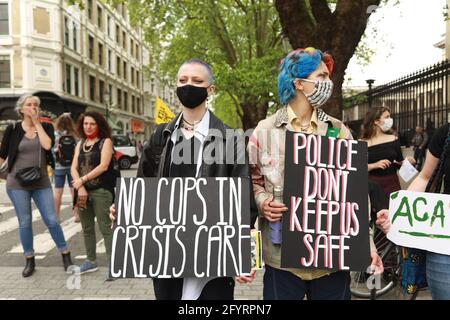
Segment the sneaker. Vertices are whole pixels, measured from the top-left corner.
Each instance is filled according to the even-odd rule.
[[[85,261],[85,262],[81,264],[79,268],[80,268],[80,274],[82,274],[90,272],[94,272],[98,270],[98,266],[97,265],[93,263],[88,260]]]

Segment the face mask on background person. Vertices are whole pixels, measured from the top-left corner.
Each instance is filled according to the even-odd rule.
[[[186,85],[182,86],[178,86],[176,92],[178,97],[183,106],[192,109],[197,107],[203,103],[208,97],[207,87],[199,87],[191,85]]]
[[[389,131],[392,128],[393,124],[393,119],[391,118],[385,118],[384,121],[384,123],[380,125],[379,126],[382,131],[385,132]]]
[[[307,79],[300,79],[298,80],[309,82],[315,84],[314,90],[310,93],[304,93],[307,99],[313,108],[317,108],[322,106],[328,101],[332,94],[333,88],[333,81],[329,80],[320,81],[320,80],[315,81]]]

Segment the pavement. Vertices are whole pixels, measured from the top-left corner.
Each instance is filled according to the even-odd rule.
[[[18,226],[14,210],[6,193],[4,182],[0,182],[0,300],[134,300],[155,300],[152,282],[150,279],[117,279],[111,282],[105,281],[107,274],[107,262],[103,240],[99,239],[97,246],[99,271],[82,275],[67,275],[62,266],[62,260],[37,210],[33,206],[33,227],[36,256],[36,270],[34,275],[28,278],[23,278],[21,274],[24,264],[23,254],[18,232]],[[61,224],[72,255],[72,259],[75,264],[81,264],[85,258],[85,253],[80,223],[74,223],[70,207],[71,199],[69,189],[66,188],[63,197],[63,209],[61,213]],[[263,294],[263,286],[262,282],[264,271],[260,270],[256,274],[255,280],[250,284],[236,284],[235,291],[235,298],[239,300],[262,300]],[[403,300],[409,298],[402,294],[398,286],[382,299]],[[135,176],[136,165],[130,170],[122,172],[123,176]],[[431,299],[429,291],[424,291],[419,294],[418,299]],[[410,155],[411,150],[404,150],[404,155]],[[101,234],[97,228],[97,235]]]

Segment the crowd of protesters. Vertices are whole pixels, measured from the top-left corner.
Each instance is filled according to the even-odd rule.
[[[246,150],[242,151],[245,161],[231,165],[223,161],[211,164],[204,163],[202,149],[211,129],[223,133],[227,128],[208,107],[208,101],[216,91],[212,67],[200,60],[190,60],[182,64],[177,75],[177,95],[182,105],[182,111],[169,123],[157,126],[148,143],[139,145],[140,160],[137,177],[242,177],[251,179],[255,208],[253,217],[262,233],[262,246],[265,263],[263,295],[267,299],[325,299],[350,300],[350,271],[333,272],[317,269],[287,269],[281,267],[281,245],[270,236],[271,227],[280,221],[288,206],[274,200],[274,187],[283,184],[284,164],[280,161],[278,179],[266,174],[266,162],[261,159],[267,155],[276,155],[277,160],[284,158],[284,140],[287,130],[325,136],[329,129],[335,129],[337,139],[359,139],[368,143],[368,169],[370,182],[387,195],[401,189],[397,172],[404,160],[423,169],[408,190],[424,191],[436,168],[440,168],[444,179],[444,193],[450,193],[450,162],[447,158],[450,124],[440,128],[432,138],[427,136],[419,126],[413,139],[414,157],[403,158],[398,137],[391,132],[393,122],[388,107],[371,108],[364,120],[361,137],[356,137],[349,127],[324,112],[322,108],[332,95],[333,83],[330,79],[335,65],[332,56],[314,48],[292,50],[281,62],[278,77],[278,94],[282,107],[274,114],[259,122],[251,136]],[[66,180],[72,193],[74,222],[81,222],[87,259],[79,267],[80,274],[97,271],[95,219],[104,239],[107,257],[112,256],[112,224],[117,217],[113,203],[116,174],[113,165],[114,154],[110,129],[106,120],[101,114],[92,111],[84,113],[75,125],[70,115],[64,114],[57,119],[55,126],[39,121],[40,101],[37,96],[25,95],[17,101],[17,111],[22,120],[6,128],[0,151],[0,164],[6,161],[8,165],[7,192],[14,206],[19,223],[19,233],[26,261],[22,276],[31,277],[35,268],[31,205],[32,198],[62,256],[64,270],[73,265],[59,220],[62,194]],[[233,299],[235,283],[253,282],[255,271],[250,274],[236,277],[153,279],[156,298],[161,300],[172,299],[178,300]],[[450,299],[450,257],[429,252],[427,256],[427,278],[434,299]],[[383,264],[374,244],[372,229],[366,231],[370,236],[371,266],[376,275],[383,273]],[[390,224],[387,208],[379,207],[377,226],[388,233]],[[174,150],[183,146],[193,151],[183,162],[173,161]],[[269,132],[278,138],[280,143],[265,143],[261,136],[262,132]],[[54,167],[54,193],[47,172],[47,165]],[[227,145],[225,140],[215,139],[211,143]]]

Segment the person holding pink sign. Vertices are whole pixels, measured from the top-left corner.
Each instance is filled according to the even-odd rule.
[[[280,221],[287,207],[282,201],[286,131],[291,131],[343,139],[353,139],[349,130],[338,120],[327,115],[321,108],[331,96],[334,84],[330,79],[334,63],[332,56],[315,48],[295,49],[281,62],[278,83],[279,98],[283,107],[267,119],[260,121],[249,140],[248,148],[255,199],[259,210],[259,227],[262,233],[263,256],[266,267],[263,294],[266,300],[302,300],[306,296],[312,299],[350,300],[351,296],[350,291],[350,273],[346,271],[331,272],[330,270],[293,268],[286,269],[281,267],[281,234]],[[383,273],[382,263],[371,240],[371,264],[376,273]]]

